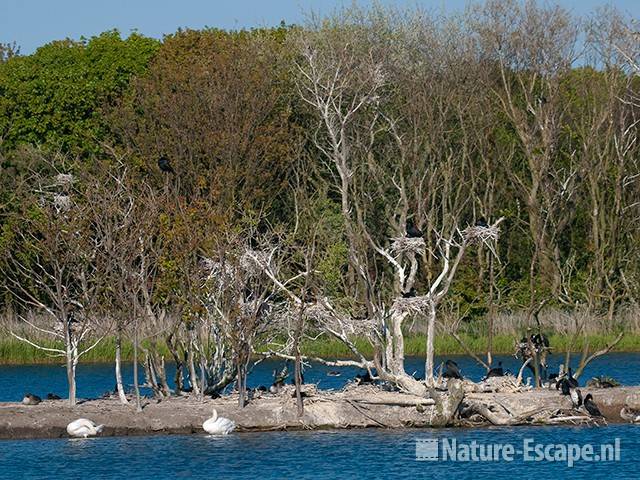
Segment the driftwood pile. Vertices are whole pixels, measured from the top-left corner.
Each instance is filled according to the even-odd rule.
[[[214,400],[195,396],[172,397],[158,401],[149,401],[140,414],[130,406],[122,406],[116,398],[84,401],[71,409],[64,400],[44,401],[37,405],[24,405],[20,403],[0,403],[0,438],[49,438],[66,437],[65,425],[81,416],[106,425],[103,435],[204,434],[201,422],[210,417],[212,407],[237,424],[237,431],[254,431],[382,427],[387,428],[502,425],[603,424],[607,422],[640,422],[640,387],[618,387],[602,389],[583,388],[583,396],[591,392],[603,416],[594,418],[581,408],[575,409],[569,396],[563,396],[555,389],[535,389],[517,384],[511,376],[493,378],[476,384],[467,381],[451,380],[431,390],[426,398],[390,390],[383,386],[350,384],[340,391],[318,390],[315,385],[304,385],[304,415],[298,417],[293,386],[286,385],[276,394],[255,391],[246,408],[239,408],[237,395],[230,395]]]

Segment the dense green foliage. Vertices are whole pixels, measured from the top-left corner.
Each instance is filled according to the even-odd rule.
[[[125,91],[131,77],[144,71],[150,59],[160,46],[158,41],[134,33],[124,40],[117,31],[111,31],[83,41],[62,40],[50,43],[40,48],[32,55],[14,57],[0,66],[0,138],[4,139],[4,149],[13,149],[22,144],[40,145],[50,150],[60,149],[71,154],[86,155],[101,151],[100,142],[105,140],[106,125],[101,110],[115,101]]]
[[[401,293],[393,284],[393,270],[371,245],[389,246],[392,238],[403,236],[408,215],[423,231],[427,248],[415,277],[418,293],[426,293],[442,267],[442,236],[478,222],[505,217],[495,257],[486,246],[471,244],[441,308],[445,329],[462,319],[475,325],[499,312],[529,311],[533,315],[543,303],[566,313],[585,312],[602,319],[602,331],[620,330],[616,315],[640,300],[640,204],[640,146],[637,141],[639,83],[622,57],[612,54],[614,38],[593,35],[607,30],[592,24],[586,54],[576,62],[571,54],[578,20],[551,7],[538,9],[532,1],[514,14],[505,0],[505,11],[480,10],[464,18],[426,19],[356,11],[303,28],[285,27],[228,32],[214,29],[178,31],[158,41],[134,33],[124,40],[115,30],[87,40],[53,42],[26,56],[3,54],[0,63],[0,128],[2,173],[0,199],[0,267],[3,292],[13,291],[23,268],[51,254],[51,231],[67,224],[66,236],[83,231],[97,252],[81,252],[69,262],[109,279],[89,289],[100,296],[105,317],[124,330],[134,308],[156,319],[169,312],[182,321],[182,336],[192,342],[198,320],[204,316],[202,258],[224,258],[240,243],[282,249],[279,273],[293,274],[312,261],[312,293],[329,298],[352,319],[372,316],[371,298],[389,303]],[[73,173],[77,205],[88,215],[77,229],[73,222],[55,221],[62,210],[52,202],[64,192],[44,186],[59,173]],[[348,160],[347,174],[337,171],[331,155],[332,142]],[[2,308],[23,311],[28,304],[3,295]],[[176,174],[159,171],[157,159],[168,156]],[[408,353],[419,353],[423,339],[407,339]],[[333,89],[322,68],[342,73]],[[247,338],[240,326],[234,325],[227,337]],[[160,329],[162,335],[179,337],[176,325]],[[476,351],[484,348],[478,335],[467,338]],[[495,340],[497,351],[510,351],[504,338]],[[355,266],[352,249],[359,249],[361,272]],[[456,350],[443,339],[438,348],[451,353]],[[138,281],[135,299],[122,300]],[[341,188],[358,200],[346,205]],[[313,99],[336,94],[325,106]],[[343,143],[335,138],[335,130],[346,137]],[[235,359],[243,345],[233,345]]]

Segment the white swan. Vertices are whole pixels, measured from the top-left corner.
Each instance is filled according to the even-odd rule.
[[[90,436],[94,436],[102,432],[104,425],[97,425],[92,421],[84,418],[80,418],[68,424],[66,429],[68,434],[73,437],[81,437],[86,438]]]
[[[236,427],[235,423],[231,420],[223,417],[219,417],[215,408],[214,407],[212,417],[208,419],[204,422],[202,426],[204,430],[208,433],[212,435],[225,435],[233,431]]]

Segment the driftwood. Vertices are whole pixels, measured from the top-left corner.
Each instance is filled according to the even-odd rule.
[[[430,389],[429,398],[386,391],[376,385],[352,386],[340,391],[323,391],[310,384],[303,388],[305,406],[303,416],[298,415],[292,386],[286,385],[278,395],[257,393],[244,409],[237,406],[237,395],[230,395],[214,400],[201,401],[197,396],[175,396],[147,404],[143,412],[137,413],[131,405],[121,405],[117,398],[86,401],[71,409],[64,400],[44,401],[37,405],[29,406],[16,403],[0,403],[0,438],[51,438],[66,437],[65,425],[81,416],[106,425],[103,435],[204,434],[201,423],[211,415],[211,408],[215,407],[220,414],[236,422],[238,431],[256,431],[382,427],[386,428],[476,426],[488,425],[509,426],[517,425],[598,424],[609,422],[640,422],[640,387],[619,387],[604,389],[583,389],[583,396],[590,392],[605,418],[593,418],[582,408],[574,409],[569,397],[560,395],[556,390],[522,388],[518,391],[469,392],[470,386],[460,381],[449,382],[446,391]]]

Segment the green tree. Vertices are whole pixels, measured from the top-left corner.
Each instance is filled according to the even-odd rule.
[[[124,40],[118,31],[114,30],[89,39],[55,41],[40,48],[32,55],[11,57],[5,62],[0,63],[0,135],[7,150],[24,143],[41,145],[49,149],[60,150],[74,154],[85,154],[99,151],[99,141],[103,139],[106,131],[105,124],[101,112],[102,105],[110,103],[126,88],[131,76],[142,72],[159,46],[159,41],[134,33]]]

